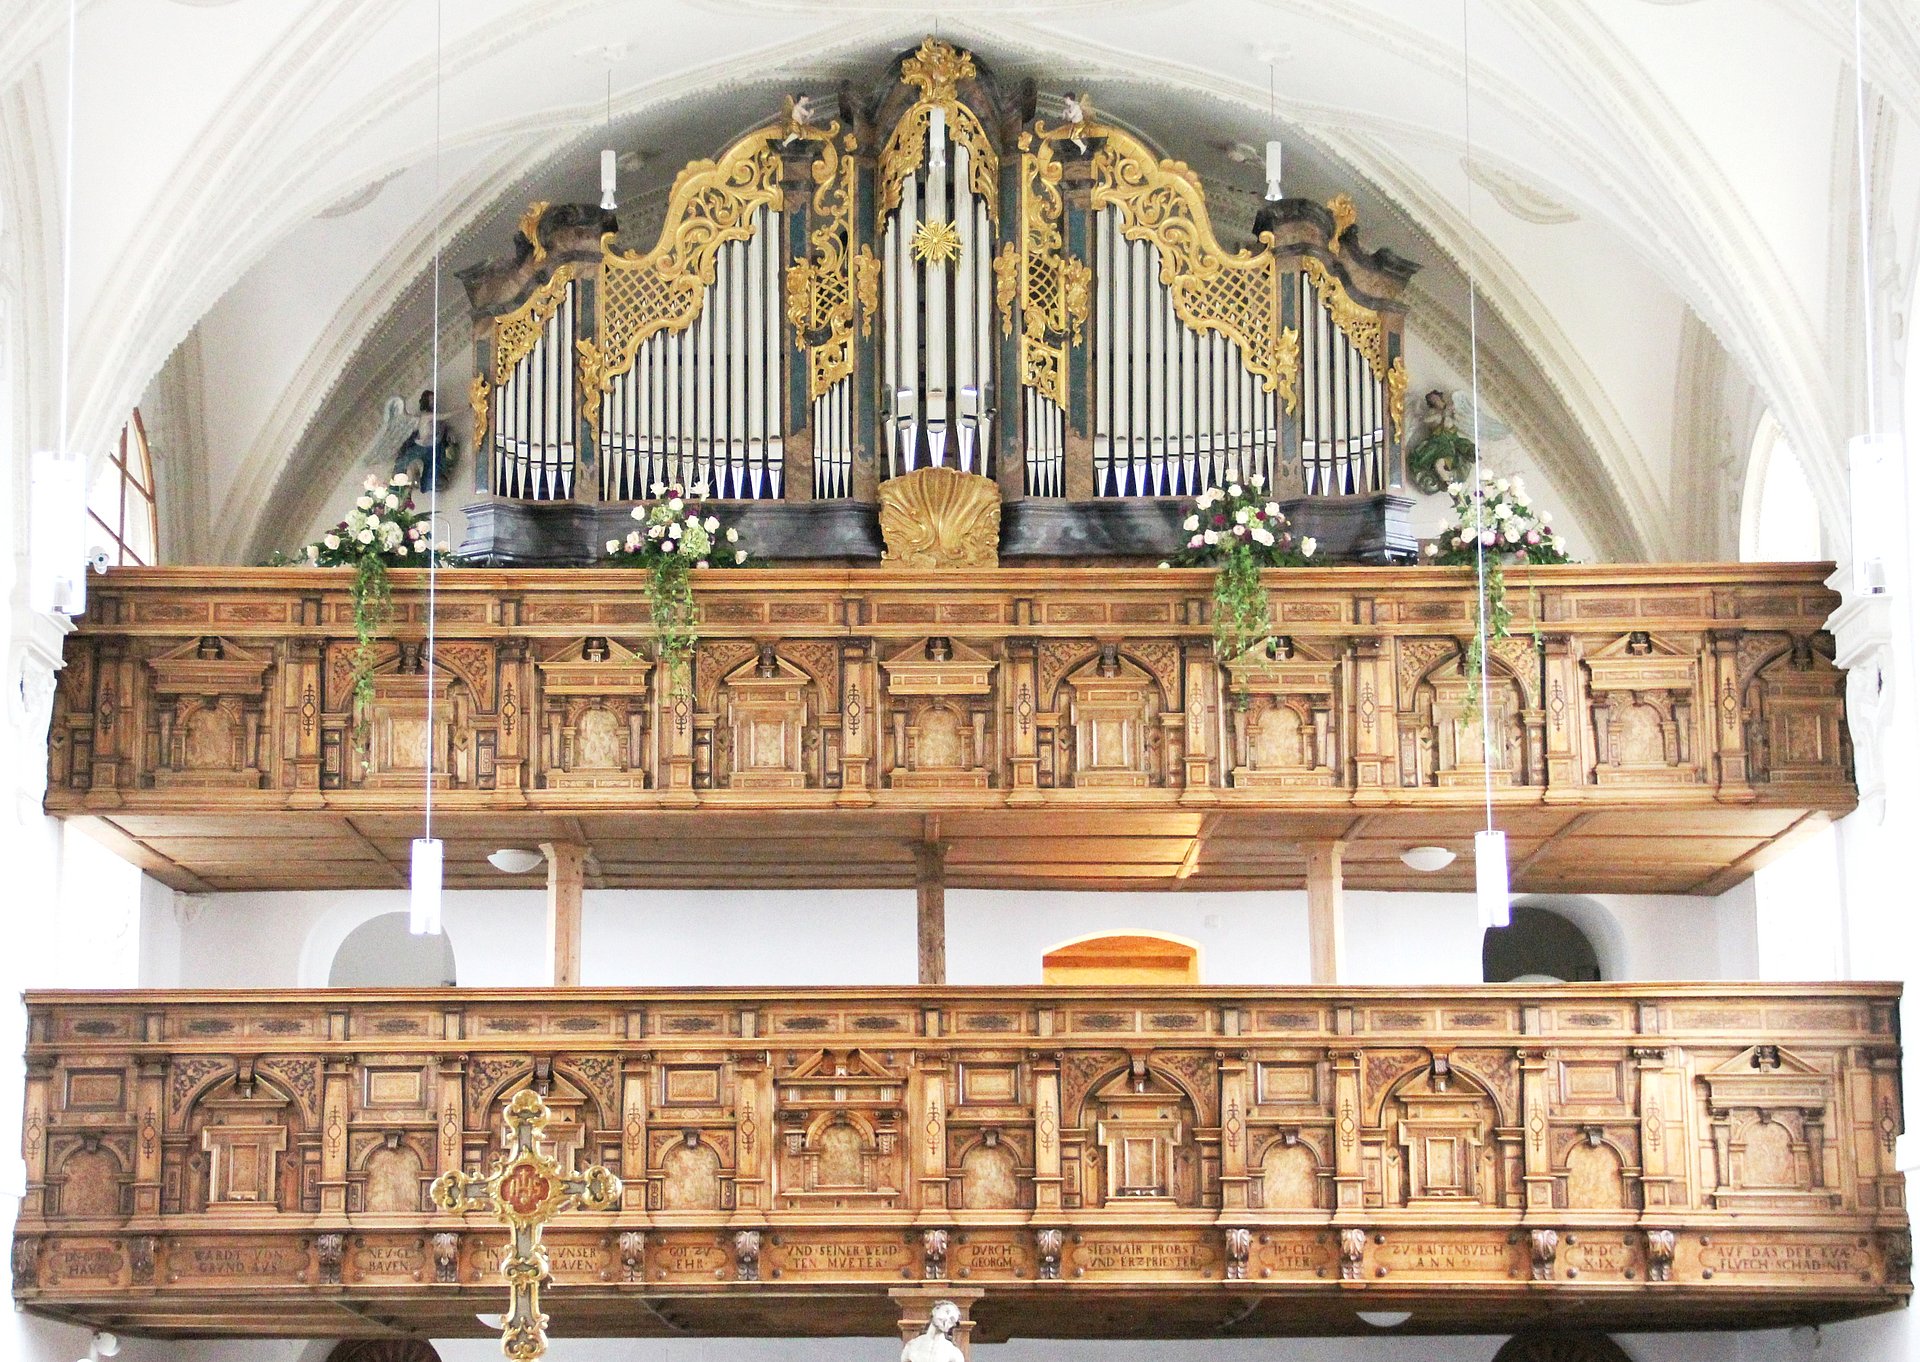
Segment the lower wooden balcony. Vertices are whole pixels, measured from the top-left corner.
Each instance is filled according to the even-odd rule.
[[[885,1335],[931,1291],[968,1307],[975,1336],[1228,1337],[1365,1331],[1356,1310],[1409,1310],[1408,1331],[1506,1332],[1543,1319],[1615,1330],[1765,1327],[1840,1319],[1900,1306],[1911,1293],[1911,1238],[1894,1146],[1901,1124],[1894,985],[1594,985],[1437,990],[1160,989],[480,990],[31,994],[25,1136],[28,1187],[11,1255],[16,1297],[28,1310],[106,1328],[173,1336],[482,1335],[506,1298],[497,1272],[505,1234],[489,1214],[433,1212],[426,1188],[441,1171],[481,1168],[497,1150],[505,1104],[531,1086],[552,1109],[551,1144],[563,1162],[605,1164],[625,1181],[617,1209],[563,1214],[547,1232],[553,1282],[542,1298],[558,1335]]]
[[[1838,603],[1819,564],[1517,568],[1508,573],[1514,636],[1493,643],[1490,752],[1462,663],[1475,626],[1472,578],[1462,569],[1335,568],[1270,572],[1275,643],[1255,656],[1215,657],[1209,572],[1144,568],[951,571],[800,569],[697,574],[702,633],[689,694],[675,695],[658,670],[642,572],[451,570],[439,578],[437,670],[425,673],[422,574],[396,572],[397,616],[376,647],[371,703],[355,708],[352,616],[345,571],[116,569],[99,581],[67,650],[52,725],[49,812],[82,820],[159,878],[183,890],[401,886],[430,758],[451,886],[499,886],[484,857],[499,847],[565,842],[588,847],[588,884],[612,887],[910,886],[926,843],[944,845],[946,882],[960,887],[1277,888],[1303,884],[1307,844],[1344,841],[1346,884],[1357,889],[1471,889],[1470,860],[1428,877],[1400,862],[1410,845],[1468,845],[1488,777],[1520,891],[1716,893],[1743,878],[1786,837],[1855,804],[1842,675],[1822,624]]]

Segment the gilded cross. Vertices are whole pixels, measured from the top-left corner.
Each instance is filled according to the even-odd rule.
[[[515,1094],[505,1113],[506,1149],[483,1176],[453,1169],[437,1178],[430,1189],[434,1204],[451,1213],[493,1208],[510,1233],[501,1269],[510,1286],[510,1305],[503,1322],[502,1352],[514,1362],[531,1362],[547,1353],[547,1316],[539,1311],[540,1286],[550,1275],[549,1259],[541,1241],[544,1226],[562,1213],[577,1206],[600,1211],[617,1206],[623,1191],[621,1180],[604,1166],[594,1165],[571,1175],[540,1148],[550,1111],[537,1093],[529,1089]]]

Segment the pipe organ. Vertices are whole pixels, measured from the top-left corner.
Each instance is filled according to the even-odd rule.
[[[629,244],[616,217],[591,205],[534,204],[520,221],[514,256],[463,273],[476,318],[474,506],[463,554],[489,562],[553,563],[589,559],[609,528],[658,484],[705,485],[711,496],[737,502],[764,557],[876,557],[881,484],[935,467],[989,480],[1002,505],[1001,552],[1029,556],[1163,554],[1175,543],[1180,502],[1236,473],[1263,473],[1304,533],[1318,533],[1316,515],[1364,530],[1322,533],[1335,559],[1410,552],[1402,495],[1404,289],[1415,268],[1386,249],[1362,250],[1350,199],[1269,203],[1244,245],[1223,244],[1197,173],[1070,99],[1066,123],[1039,118],[1033,91],[1005,91],[974,55],[931,39],[901,58],[867,99],[843,92],[832,119],[806,100],[675,178],[657,239]]]

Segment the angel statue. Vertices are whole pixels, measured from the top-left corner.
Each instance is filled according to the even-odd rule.
[[[922,1335],[906,1343],[901,1354],[901,1362],[964,1362],[964,1355],[951,1338],[960,1321],[961,1311],[953,1302],[944,1300],[935,1303],[931,1310],[928,1324]]]
[[[811,98],[806,95],[790,95],[786,95],[785,132],[782,143],[787,144],[805,135],[813,125],[815,117]]]
[[[1087,92],[1069,93],[1062,96],[1063,118],[1067,135],[1073,143],[1077,151],[1084,154],[1086,150],[1085,134],[1086,126],[1092,115],[1092,105]]]
[[[1407,475],[1417,490],[1426,493],[1442,493],[1449,483],[1463,480],[1475,457],[1475,442],[1460,430],[1462,424],[1473,430],[1477,413],[1479,434],[1489,444],[1510,435],[1510,429],[1483,410],[1476,411],[1471,393],[1433,389],[1417,402],[1408,402],[1410,423],[1419,425],[1422,434],[1407,447]]]
[[[411,414],[410,428],[403,441],[392,455],[392,472],[409,474],[414,486],[423,491],[443,492],[458,461],[459,450],[451,435],[451,423],[439,420],[435,395],[430,389],[419,395],[417,412]],[[397,397],[389,401],[383,435],[390,431],[395,419],[404,408]]]

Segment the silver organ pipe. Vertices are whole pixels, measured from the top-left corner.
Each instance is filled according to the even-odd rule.
[[[569,278],[529,350],[517,360],[493,397],[491,412],[493,455],[493,488],[498,496],[524,500],[564,500],[573,495],[578,433],[573,360],[578,284]]]
[[[612,380],[601,405],[601,496],[611,502],[650,498],[654,484],[705,485],[710,496],[727,499],[776,499],[783,495],[783,453],[779,412],[783,355],[779,309],[781,212],[762,206],[754,209],[752,236],[722,244],[714,260],[715,275],[694,318],[677,331],[659,331],[638,346],[632,367]]]
[[[1100,496],[1189,496],[1226,480],[1230,469],[1243,476],[1258,471],[1272,484],[1280,429],[1277,397],[1246,364],[1240,345],[1217,331],[1191,329],[1178,317],[1170,287],[1163,281],[1161,252],[1153,242],[1126,238],[1121,210],[1110,204],[1096,214],[1093,233],[1094,492]]]
[[[1294,276],[1301,335],[1302,402],[1300,411],[1302,475],[1308,495],[1337,496],[1370,494],[1386,488],[1390,416],[1386,383],[1370,356],[1341,329],[1306,272]]]
[[[992,390],[992,283],[993,227],[986,203],[973,193],[972,148],[951,133],[947,110],[935,107],[928,116],[926,157],[920,169],[900,180],[900,204],[885,220],[883,232],[884,309],[883,368],[886,395],[883,405],[888,477],[938,465],[991,476],[989,396]]]

